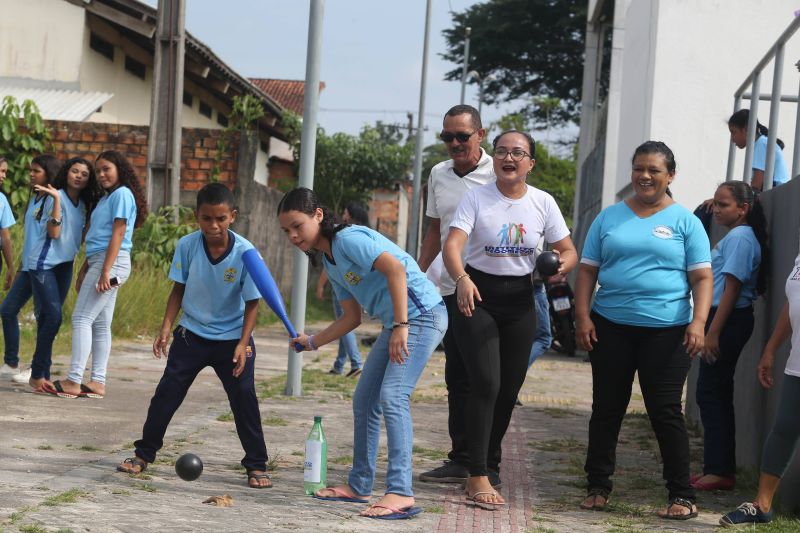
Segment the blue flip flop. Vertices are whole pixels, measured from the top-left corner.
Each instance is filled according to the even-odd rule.
[[[365,518],[385,520],[400,520],[412,518],[414,516],[422,513],[422,509],[420,507],[412,506],[400,509],[390,507],[379,504],[374,504],[370,507],[376,507],[389,510],[392,513],[384,515],[359,515]]]
[[[333,492],[337,496],[332,496],[326,497],[316,495],[312,496],[316,499],[327,501],[349,502],[352,503],[368,503],[368,500],[366,499],[350,496],[340,489],[332,487],[328,487],[321,490],[329,490]]]

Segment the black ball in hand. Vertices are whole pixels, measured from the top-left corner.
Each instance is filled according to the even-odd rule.
[[[175,464],[175,470],[180,478],[186,481],[192,481],[197,479],[201,474],[203,470],[203,464],[200,458],[196,454],[188,453],[179,457]]]
[[[557,273],[560,266],[559,257],[555,252],[545,251],[538,256],[536,260],[536,268],[541,276],[551,276]]]

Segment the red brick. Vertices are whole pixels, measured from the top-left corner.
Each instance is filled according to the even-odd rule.
[[[200,163],[200,168],[206,170],[213,168],[213,163],[209,160],[201,160]]]
[[[209,148],[211,149],[216,148],[216,144],[217,144],[215,139],[210,137],[208,137],[203,140],[203,145],[205,148]]]
[[[97,132],[95,135],[95,142],[104,143],[104,142],[108,142],[109,138],[109,137],[108,133],[104,132]]]
[[[186,168],[195,170],[200,168],[200,163],[201,162],[196,159],[187,159],[185,163],[186,163]]]

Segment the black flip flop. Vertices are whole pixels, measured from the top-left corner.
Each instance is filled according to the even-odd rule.
[[[684,498],[678,498],[680,497],[670,499],[667,506],[666,514],[657,513],[660,518],[671,520],[688,520],[698,516],[698,512],[693,502]],[[669,514],[669,508],[674,505],[678,505],[686,508],[690,511],[689,514],[675,515]]]

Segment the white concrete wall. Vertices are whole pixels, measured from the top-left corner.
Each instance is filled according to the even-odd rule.
[[[85,29],[84,22],[84,9],[62,0],[0,0],[0,77],[27,78],[35,80],[56,81],[76,84],[78,81],[82,47]]]
[[[663,140],[673,149],[678,165],[678,173],[672,188],[676,200],[690,209],[711,195],[719,182],[724,181],[729,143],[727,120],[733,110],[733,93],[793,19],[793,12],[799,5],[793,0],[632,0],[624,21],[625,32],[622,95],[618,116],[620,121],[615,160],[618,168],[616,174],[605,174],[606,183],[613,180],[616,193],[629,182],[629,162],[634,147],[646,139]],[[798,73],[794,63],[800,55],[800,33],[787,46],[783,74],[783,94],[798,95]],[[779,135],[788,145],[784,155],[791,168],[796,104],[782,104]],[[760,92],[771,92],[772,64],[762,75]],[[769,103],[761,101],[758,112],[760,121],[766,125],[769,119]],[[744,151],[738,149],[735,179],[742,178]],[[604,206],[613,201],[604,191]],[[651,50],[648,64],[643,63],[647,56],[646,47]],[[743,101],[743,107],[750,107],[749,101]]]

